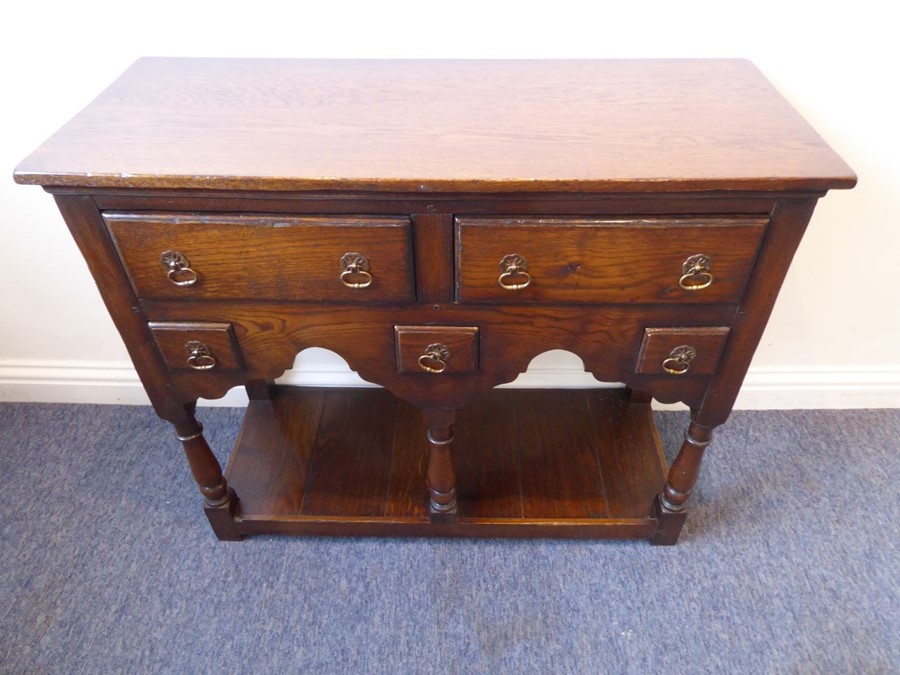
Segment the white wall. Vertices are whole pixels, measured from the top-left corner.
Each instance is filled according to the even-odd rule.
[[[319,3],[233,2],[84,2],[16,3],[5,7],[0,18],[0,63],[3,99],[0,109],[0,400],[144,401],[119,338],[51,198],[36,187],[15,186],[10,177],[14,166],[140,55],[320,57],[580,57],[746,57],[752,59],[858,173],[861,182],[854,191],[835,191],[820,203],[756,357],[739,405],[746,407],[839,407],[900,406],[900,151],[898,97],[893,95],[900,56],[894,23],[885,15],[887,2],[813,3],[763,0],[738,5],[716,1],[608,3],[594,2],[511,3],[343,2]],[[304,354],[300,377],[322,382],[345,380],[339,360]],[[563,383],[575,376],[571,359],[552,355],[543,360],[542,380]]]

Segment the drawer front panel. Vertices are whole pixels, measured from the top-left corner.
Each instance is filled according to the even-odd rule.
[[[183,370],[199,372],[217,372],[225,370],[238,370],[243,367],[231,323],[152,322],[148,325],[167,366],[172,370]]]
[[[388,302],[413,300],[413,293],[409,219],[389,217],[306,217],[106,213],[104,217],[138,296],[147,299],[254,299],[351,302]]]
[[[593,219],[568,218],[536,219],[461,218],[456,219],[457,253],[457,298],[463,301],[500,302],[531,301],[569,303],[736,303],[740,298],[768,220],[758,217]]]
[[[635,370],[638,374],[675,376],[686,375],[712,375],[715,371],[730,328],[725,327],[693,328],[677,327],[675,328],[649,328],[645,330]]]
[[[395,326],[395,338],[397,354],[398,373],[428,373],[436,375],[444,374],[477,372],[478,366],[478,327],[443,326]]]

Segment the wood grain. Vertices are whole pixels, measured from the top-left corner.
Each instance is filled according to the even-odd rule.
[[[667,469],[667,464],[664,458],[649,405],[628,403],[627,397],[615,397],[602,390],[594,390],[587,394],[591,418],[598,436],[597,455],[601,474],[604,478],[607,502],[610,513],[625,517],[641,517],[649,514],[654,497],[662,490]],[[654,447],[657,452],[616,452],[619,447],[642,448]]]
[[[817,197],[856,182],[852,172],[747,61],[315,61],[144,59],[16,169],[16,181],[41,184],[54,194],[159,415],[175,424],[215,533],[226,540],[254,533],[486,536],[639,536],[674,544],[711,430],[727,418]],[[396,326],[415,326],[424,338],[446,326],[478,328],[476,370],[474,340],[466,335],[469,371],[436,376],[397,371]],[[600,380],[626,383],[634,391],[496,392],[493,386],[513,380],[539,353],[568,349]],[[308,346],[332,349],[366,380],[386,386],[387,391],[288,391],[270,384]],[[194,415],[197,397],[215,398],[243,384],[253,398],[225,479]],[[218,324],[209,336],[242,367],[198,373],[166,365],[151,326]],[[648,398],[686,402],[692,411],[691,434],[668,475],[652,420]],[[698,341],[698,362],[683,376],[661,375],[654,365],[674,337]],[[499,260],[512,252],[528,256],[533,283],[515,294],[498,287]],[[370,258],[373,285],[356,291],[340,284],[339,258],[352,250]],[[698,253],[712,257],[713,285],[694,292],[677,288],[684,260]],[[159,254],[172,249],[183,252],[200,276],[187,287],[173,286]],[[183,348],[181,328],[160,333],[165,353]],[[420,410],[424,410],[431,440],[430,452]]]
[[[760,341],[791,262],[815,209],[816,199],[785,199],[779,201],[772,215],[772,224],[761,246],[757,264],[758,272],[749,281],[741,307],[731,327],[730,337],[724,348],[720,367],[710,383],[704,406],[694,420],[708,427],[715,427],[725,422],[730,414],[756,349]]]
[[[562,391],[552,398],[539,391],[526,391],[518,396],[518,423],[516,431],[517,445],[521,450],[521,473],[524,517],[565,518],[601,518],[609,515],[605,494],[604,480],[597,459],[597,436],[591,420],[587,391]],[[560,419],[567,419],[567,424],[559,425]],[[616,476],[610,476],[609,480],[618,480]]]
[[[458,297],[461,301],[588,303],[668,302],[689,303],[737,302],[744,287],[767,223],[767,218],[628,219],[524,218],[517,219],[457,218],[457,255]],[[711,257],[714,280],[710,287],[695,291],[683,290],[679,285],[683,263],[696,253]],[[530,282],[526,288],[511,291],[500,286],[500,260],[513,253],[527,259]]]
[[[661,328],[655,327],[645,329],[643,340],[635,371],[639,373],[661,375],[665,374],[662,363],[676,347],[687,345],[696,349],[696,356],[689,364],[689,368],[683,375],[712,375],[715,371],[729,331],[727,327],[686,328],[676,327],[667,327]]]
[[[353,213],[393,215],[410,213],[416,223],[423,211],[433,209],[435,218],[443,218],[445,236],[449,236],[448,215],[475,214],[484,216],[509,217],[515,215],[530,217],[539,214],[545,217],[583,215],[620,217],[662,215],[667,216],[741,214],[764,216],[771,213],[780,197],[797,195],[793,192],[772,190],[764,192],[614,193],[558,193],[552,192],[532,193],[404,193],[361,191],[275,192],[213,191],[111,188],[91,189],[48,187],[53,193],[68,194],[89,192],[97,206],[103,211],[191,212],[308,215],[343,215]],[[428,262],[434,266],[442,256],[452,255],[452,246],[433,246],[425,241]],[[805,196],[820,197],[823,191],[804,191]],[[432,230],[425,228],[422,235],[429,237]]]
[[[273,190],[513,191],[640,191],[820,189],[852,187],[857,177],[747,60],[532,61],[395,61],[143,58],[16,169],[16,181],[51,186]]]
[[[410,230],[410,218],[365,217],[341,218],[242,216],[219,214],[144,214],[107,212],[104,217],[137,293],[141,298],[167,298],[188,300],[241,298],[362,302],[394,301],[413,299]],[[373,283],[367,288],[349,288],[341,282],[341,257],[348,252],[360,253],[368,259]],[[167,269],[160,261],[161,253],[175,250],[183,254],[199,277],[194,285],[179,287],[167,278]]]
[[[325,398],[309,468],[305,492],[301,510],[303,514],[317,516],[382,516],[385,510],[385,496],[389,484],[395,419],[398,401],[386,391],[360,389],[328,393]]]
[[[321,414],[327,393],[325,389],[299,389],[273,388],[273,399],[250,401],[236,445],[243,452],[232,452],[224,475],[240,497],[241,513],[244,518],[252,518],[295,515],[299,513],[303,502],[310,463]]]
[[[439,303],[453,301],[453,241],[452,236],[453,220],[451,216],[444,214],[413,215],[415,259],[420,262],[416,266],[416,289],[417,301],[425,303],[430,302]],[[434,204],[427,204],[426,208],[436,209]]]
[[[56,203],[79,248],[96,283],[100,294],[123,340],[153,407],[159,416],[175,424],[185,421],[185,406],[191,399],[179,399],[173,395],[172,387],[167,377],[168,370],[149,330],[147,317],[136,311],[137,301],[100,213],[90,196],[56,196]]]
[[[436,326],[395,326],[397,365],[398,372],[435,376],[447,376],[457,373],[469,373],[476,372],[478,368],[478,327]],[[429,347],[435,344],[442,345],[448,349],[449,356],[443,363],[444,370],[439,373],[429,373],[422,368],[419,362],[420,357],[426,354]],[[426,361],[426,365],[440,368],[440,366]]]
[[[478,403],[460,410],[456,437],[459,505],[458,521],[430,522],[426,505],[425,461],[427,450],[421,411],[377,389],[324,390],[312,388],[274,387],[271,401],[252,401],[227,470],[228,480],[242,496],[237,528],[244,534],[266,532],[350,535],[371,534],[459,536],[649,536],[656,527],[650,515],[652,499],[663,485],[665,474],[648,404],[629,404],[625,390],[495,390]],[[607,504],[607,489],[614,497]],[[570,432],[559,435],[560,426]]]
[[[427,494],[425,487],[429,453],[426,437],[426,429],[421,411],[407,402],[399,401],[388,484],[385,497],[384,517],[389,518],[415,518],[427,521],[429,512]]]
[[[468,405],[460,410],[455,428],[456,440],[454,444],[458,480],[457,487],[460,515],[471,518],[522,518],[522,509],[520,448],[517,439],[518,413],[516,393],[509,390],[494,390],[474,405]]]
[[[185,348],[189,341],[198,341],[210,349],[210,354],[216,361],[212,370],[234,370],[242,368],[242,364],[231,325],[226,323],[186,323],[152,322],[148,325],[167,367],[176,370],[192,370],[188,361],[191,352]],[[212,371],[194,370],[198,376]]]
[[[419,405],[462,406],[496,385],[514,380],[538,354],[554,349],[565,349],[577,354],[600,381],[629,383],[667,401],[682,400],[693,406],[700,404],[707,379],[688,375],[679,377],[637,375],[634,370],[646,326],[704,327],[729,325],[735,314],[734,306],[711,305],[693,306],[689,312],[677,304],[650,306],[599,306],[595,307],[534,305],[447,305],[438,310],[422,306],[350,307],[340,305],[305,307],[301,313],[291,304],[223,301],[215,303],[146,303],[146,315],[166,321],[220,321],[231,317],[249,379],[276,378],[292,365],[298,352],[309,347],[322,347],[339,353],[366,381],[381,383],[401,398]],[[475,326],[479,328],[479,373],[442,378],[396,372],[394,326],[416,324]],[[214,398],[243,383],[241,377],[229,378],[222,372],[214,388],[205,388],[209,380],[169,375],[184,394]]]

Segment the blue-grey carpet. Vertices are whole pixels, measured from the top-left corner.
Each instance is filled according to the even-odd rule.
[[[605,542],[253,538],[240,543],[218,543],[211,534],[181,452],[170,431],[147,407],[4,404],[0,405],[0,671],[14,673],[668,673],[900,673],[900,589],[898,560],[900,411],[739,412],[723,427],[707,457],[688,523],[678,546],[657,548],[642,542]],[[237,434],[241,409],[201,409],[209,440],[224,453]],[[686,421],[684,413],[661,413],[656,417],[669,452],[677,446]]]

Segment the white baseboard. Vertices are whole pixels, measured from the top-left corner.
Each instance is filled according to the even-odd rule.
[[[127,362],[97,362],[0,360],[0,401],[142,405],[150,405],[149,400],[132,365]],[[364,381],[346,367],[326,365],[321,367],[286,372],[278,382],[303,386],[375,386]],[[239,387],[229,391],[223,398],[212,400],[200,400],[200,405],[227,407],[246,405],[248,399],[243,389]]]
[[[864,408],[900,408],[900,366],[894,365],[858,367],[767,367],[751,368],[746,377],[736,403],[735,409],[841,409]]]
[[[850,367],[754,368],[749,372],[736,405],[737,409],[900,408],[900,366]],[[40,361],[8,360],[0,362],[0,401],[148,405],[149,401],[131,364],[119,362]],[[286,372],[279,382],[310,386],[372,386],[338,364],[313,365]],[[598,386],[594,378],[578,368],[543,368],[533,364],[531,369],[506,387],[575,387]],[[216,401],[202,401],[201,405],[226,406],[245,406],[248,398],[238,387]],[[684,406],[658,405],[659,409],[678,409]]]
[[[127,362],[118,362],[26,360],[0,360],[0,401],[13,402],[92,403],[149,405],[149,401],[132,365]]]

